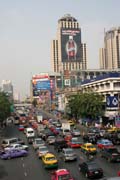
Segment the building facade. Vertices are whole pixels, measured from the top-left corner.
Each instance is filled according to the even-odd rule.
[[[99,56],[100,62],[100,68],[103,69],[113,69],[120,68],[120,27],[116,28],[114,28],[106,32],[105,31],[104,42],[104,48],[102,48],[101,47]]]
[[[105,116],[109,117],[113,116],[114,117],[119,114],[120,108],[120,73],[114,72],[110,72],[110,73],[102,75],[99,76],[93,79],[87,80],[86,80],[81,84],[81,88],[83,92],[93,92],[101,94],[104,98],[105,106],[106,107]]]
[[[3,80],[2,82],[2,86],[1,86],[3,93],[4,91],[9,98],[11,102],[13,99],[13,86],[11,81],[9,80]]]
[[[60,72],[76,70],[87,69],[87,65],[86,48],[86,44],[82,43],[81,38],[81,29],[77,20],[69,14],[65,15],[65,16],[58,20],[58,24],[57,33],[56,39],[52,40],[51,49],[51,67],[53,72]]]

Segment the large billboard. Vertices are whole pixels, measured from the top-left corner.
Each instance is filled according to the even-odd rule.
[[[62,28],[61,31],[61,48],[62,58],[62,62],[80,62],[82,59],[82,50],[81,37],[81,33],[80,29],[66,29]]]
[[[54,89],[55,87],[55,80],[50,79],[49,75],[47,73],[45,74],[46,73],[42,73],[38,75],[34,75],[32,78],[32,84],[33,92],[33,96],[40,96],[41,92],[50,91]]]

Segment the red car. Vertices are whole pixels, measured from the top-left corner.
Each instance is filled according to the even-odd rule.
[[[69,147],[74,148],[80,148],[82,146],[82,142],[79,141],[78,138],[73,138],[69,141],[67,142],[69,143],[67,143]]]
[[[24,126],[23,125],[19,125],[18,130],[20,131],[24,131]]]
[[[69,141],[72,139],[72,135],[71,134],[67,134],[66,136],[65,134],[64,140],[68,142]]]
[[[51,180],[65,180],[63,179],[68,180],[74,180],[74,179],[71,175],[69,170],[65,169],[59,169],[51,173]]]
[[[106,139],[102,139],[97,142],[97,147],[101,149],[104,148],[109,147],[107,148],[112,147],[114,146],[112,142],[110,140]]]

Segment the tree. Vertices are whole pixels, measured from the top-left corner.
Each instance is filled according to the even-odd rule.
[[[33,106],[36,107],[37,105],[37,100],[35,98],[32,102]]]
[[[11,105],[8,99],[8,98],[4,92],[0,92],[0,123],[1,123],[8,117],[9,117],[11,112],[10,111],[10,107]]]
[[[74,114],[74,117],[84,117],[94,119],[98,118],[98,117],[103,115],[104,111],[103,106],[104,104],[102,95],[100,95],[96,93],[79,93],[81,94],[74,95],[69,97],[68,104],[69,109],[71,110],[71,114]]]

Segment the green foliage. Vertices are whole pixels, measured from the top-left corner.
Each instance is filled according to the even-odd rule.
[[[35,98],[32,102],[33,106],[36,107],[37,105],[37,100]]]
[[[104,112],[103,107],[104,103],[103,101],[103,97],[101,95],[94,93],[79,93],[81,94],[74,95],[69,97],[68,104],[68,108],[71,110],[71,114],[76,118],[83,117],[88,117],[92,119],[95,119],[97,117],[102,116]]]
[[[10,117],[10,107],[11,105],[8,99],[8,98],[5,93],[1,92],[0,93],[0,122],[3,122],[9,115]]]

